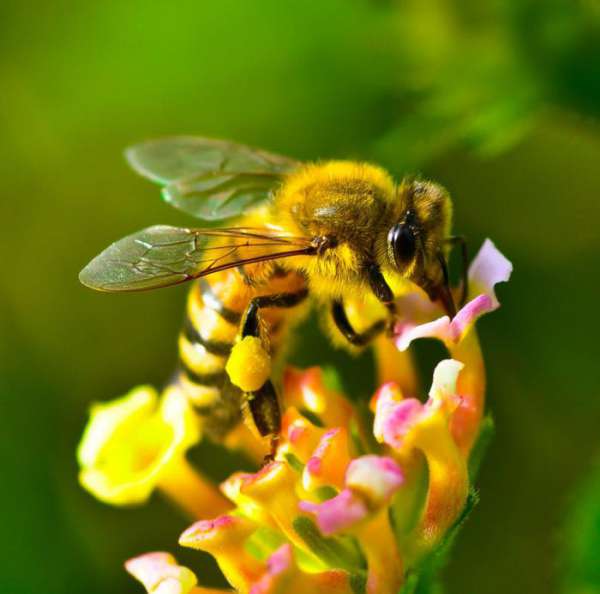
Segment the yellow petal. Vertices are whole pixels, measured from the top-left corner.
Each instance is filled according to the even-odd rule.
[[[90,412],[90,419],[87,425],[77,450],[77,458],[80,466],[85,467],[93,466],[102,456],[105,449],[118,432],[126,432],[133,429],[136,425],[154,411],[157,405],[158,397],[156,390],[150,386],[138,386],[124,396],[106,403],[99,403],[92,405]]]
[[[144,386],[133,390],[126,396],[109,403],[97,405],[92,409],[91,417],[78,450],[81,484],[100,500],[116,505],[140,504],[146,500],[173,464],[178,464],[189,447],[198,441],[200,436],[197,423],[183,394],[177,388],[168,388],[159,403],[157,392],[152,388]]]
[[[179,543],[183,546],[205,551],[214,556],[221,570],[230,584],[240,592],[248,592],[251,586],[259,577],[262,571],[261,563],[249,555],[245,547],[246,540],[256,530],[256,525],[248,519],[239,516],[229,515],[224,515],[211,520],[197,522],[190,527],[180,536]]]

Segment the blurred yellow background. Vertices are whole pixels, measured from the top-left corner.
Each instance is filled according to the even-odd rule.
[[[7,594],[110,593],[140,591],[122,569],[124,559],[148,550],[170,550],[187,522],[159,498],[143,509],[119,510],[103,506],[78,487],[74,452],[91,402],[121,395],[133,385],[148,382],[160,386],[171,372],[186,288],[119,296],[95,294],[79,285],[77,271],[110,242],[153,223],[195,224],[160,201],[158,190],[128,170],[121,153],[126,146],[144,139],[181,133],[231,138],[303,159],[354,158],[378,161],[398,177],[417,171],[446,185],[455,198],[455,230],[468,236],[472,252],[489,236],[516,266],[512,282],[499,288],[503,307],[479,325],[489,373],[489,402],[498,430],[480,475],[481,501],[461,535],[445,577],[449,594],[596,592],[577,588],[586,561],[568,554],[564,527],[575,491],[593,467],[599,448],[598,337],[600,172],[600,5],[592,0],[449,1],[272,0],[63,2],[3,2],[0,12],[1,136],[2,188],[0,246],[0,452],[2,457],[0,591]],[[302,364],[349,362],[331,350],[310,321],[292,359]],[[371,359],[367,356],[342,379],[356,387],[354,397],[369,397]],[[177,552],[207,583],[222,584],[209,557]],[[206,446],[214,477],[225,476],[233,461],[217,449]],[[427,371],[440,353],[427,343],[416,350]]]

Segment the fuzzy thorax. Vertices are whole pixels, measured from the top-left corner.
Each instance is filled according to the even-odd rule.
[[[409,179],[396,186],[389,174],[379,167],[365,163],[332,161],[307,165],[289,177],[276,195],[273,205],[273,214],[280,225],[292,234],[311,238],[326,237],[333,240],[333,246],[317,256],[297,257],[283,265],[301,271],[308,277],[313,294],[326,298],[343,298],[369,289],[366,269],[374,264],[378,265],[391,285],[403,278],[413,280],[419,284],[425,279],[437,284],[440,276],[438,252],[444,251],[444,241],[450,230],[452,208],[449,196],[444,189],[431,182]],[[389,239],[390,230],[395,224],[409,223],[418,247],[414,255],[399,263],[390,248]]]
[[[277,217],[291,233],[311,237],[335,237],[336,244],[321,255],[297,258],[287,264],[303,271],[307,275],[313,294],[337,298],[341,297],[350,290],[365,290],[364,253],[372,250],[373,238],[394,195],[394,182],[383,169],[369,164],[341,161],[332,161],[319,164],[311,164],[302,168],[288,179],[275,198],[274,209]]]

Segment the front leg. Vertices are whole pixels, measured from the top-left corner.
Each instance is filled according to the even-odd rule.
[[[378,300],[387,306],[393,304],[394,300],[393,292],[381,272],[380,266],[373,262],[366,265],[367,275],[372,292]]]
[[[334,300],[331,306],[331,313],[334,323],[342,334],[352,345],[360,347],[368,345],[369,343],[386,329],[387,324],[386,320],[379,320],[362,332],[357,332],[351,324],[348,318],[342,301]]]
[[[269,307],[290,308],[301,303],[308,296],[308,291],[304,289],[295,293],[285,293],[255,297],[248,305],[241,321],[240,340],[233,348],[226,366],[226,370],[233,384],[239,387],[245,394],[247,410],[255,428],[262,437],[271,437],[271,451],[268,459],[274,456],[278,441],[281,423],[281,414],[276,391],[270,379],[271,369],[271,356],[264,347],[260,337],[260,309]]]
[[[342,334],[352,345],[360,347],[365,346],[372,342],[375,338],[385,330],[391,334],[395,320],[396,310],[393,292],[387,283],[383,275],[379,266],[374,262],[367,262],[365,267],[370,287],[375,297],[387,308],[389,315],[387,320],[379,320],[362,332],[358,332],[354,329],[347,316],[343,303],[338,300],[332,302],[331,313],[333,320],[335,324]]]
[[[373,262],[367,265],[367,274],[372,292],[379,301],[384,304],[389,313],[388,320],[386,324],[386,332],[389,337],[393,334],[397,311],[393,292],[387,283],[379,267],[380,266]]]

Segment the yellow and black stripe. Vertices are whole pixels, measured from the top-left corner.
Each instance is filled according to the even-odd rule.
[[[245,395],[229,381],[225,368],[228,357],[238,336],[253,334],[262,337],[272,356],[276,356],[292,322],[300,317],[294,312],[308,294],[303,277],[293,272],[283,274],[279,267],[273,267],[270,274],[260,273],[261,282],[248,282],[248,271],[233,269],[219,272],[201,279],[194,284],[188,298],[185,320],[179,338],[179,370],[177,381],[204,420],[204,432],[213,439],[221,439],[239,422]],[[271,434],[270,425],[253,413],[251,405],[251,415],[260,434]],[[273,399],[272,386],[265,386],[265,392]]]

